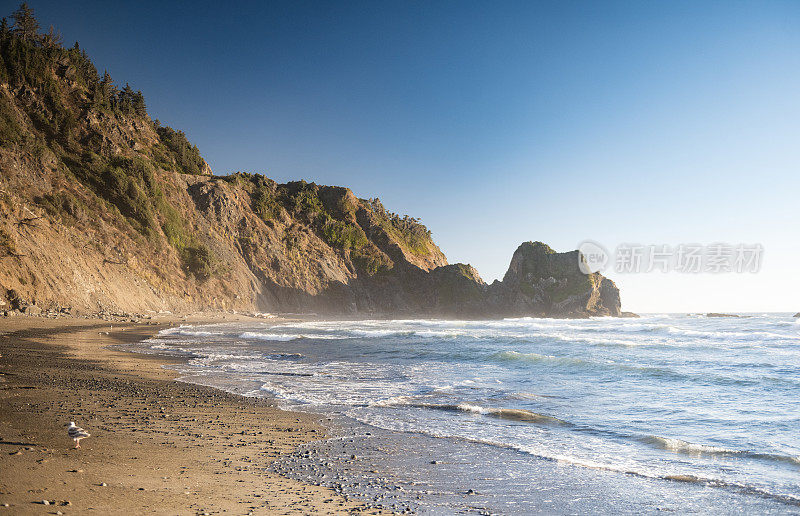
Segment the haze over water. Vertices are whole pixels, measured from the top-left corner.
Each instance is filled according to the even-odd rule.
[[[408,481],[417,509],[444,514],[477,505],[491,512],[575,511],[628,512],[667,509],[707,512],[800,512],[800,504],[800,330],[800,324],[788,314],[755,314],[737,319],[679,315],[653,315],[635,319],[558,320],[525,318],[488,321],[409,320],[399,321],[317,321],[282,324],[228,324],[173,328],[142,344],[145,352],[190,353],[192,357],[181,369],[184,379],[252,396],[275,396],[287,407],[316,411],[371,426],[368,438],[407,447],[401,457],[383,459]],[[457,452],[462,464],[422,468],[432,458]],[[459,491],[478,486],[476,497],[467,503]],[[492,480],[488,480],[480,464],[491,464]],[[409,436],[428,436],[408,447]],[[413,490],[422,479],[430,488]],[[350,474],[340,470],[335,475],[346,480]],[[335,453],[321,444],[319,453]],[[449,471],[437,478],[435,471]]]

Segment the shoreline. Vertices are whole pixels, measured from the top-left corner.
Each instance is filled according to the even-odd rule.
[[[317,415],[282,410],[268,399],[243,397],[208,387],[177,381],[178,373],[162,367],[181,359],[110,349],[111,345],[142,340],[169,326],[190,322],[230,322],[232,318],[182,317],[136,324],[93,319],[23,317],[0,318],[0,514],[5,508],[16,514],[79,513],[95,510],[98,514],[131,513],[174,514],[307,514],[385,513],[321,487],[286,478],[270,471],[270,465],[302,444],[324,438],[325,432]],[[73,420],[92,434],[76,451],[63,426]]]

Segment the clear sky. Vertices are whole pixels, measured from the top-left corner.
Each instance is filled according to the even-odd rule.
[[[421,218],[450,260],[473,263],[486,281],[502,277],[514,250],[521,241],[540,240],[563,252],[590,238],[612,248],[621,243],[664,244],[728,242],[764,245],[762,272],[748,275],[608,274],[622,289],[623,309],[637,311],[800,311],[800,276],[797,272],[800,164],[800,2],[646,2],[463,2],[362,2],[103,2],[30,0],[43,28],[54,23],[69,44],[76,40],[115,81],[143,91],[152,117],[186,132],[218,175],[240,170],[262,173],[279,181],[298,179],[351,187],[360,197],[380,197],[389,209]],[[4,1],[7,14],[17,3]]]

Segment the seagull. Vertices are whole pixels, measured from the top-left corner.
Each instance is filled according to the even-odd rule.
[[[80,440],[85,438],[90,437],[90,434],[83,429],[77,426],[74,422],[69,422],[68,433],[69,437],[73,439],[76,444],[75,448],[77,449],[80,448]]]

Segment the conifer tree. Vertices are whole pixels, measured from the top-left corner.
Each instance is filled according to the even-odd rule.
[[[112,79],[108,71],[105,71],[101,80],[96,84],[95,97],[94,101],[96,107],[115,108],[115,101],[117,92]]]
[[[133,94],[133,109],[137,115],[143,117],[147,115],[146,105],[145,102],[144,97],[141,91],[138,91]]]
[[[13,28],[13,32],[24,41],[29,42],[36,42],[39,38],[38,32],[39,28],[39,24],[35,18],[33,9],[28,6],[24,1],[20,6],[11,16],[14,21]]]
[[[7,20],[4,16],[0,22],[0,38],[4,41],[7,39],[10,34],[10,31]]]
[[[131,87],[126,83],[125,87],[118,93],[118,102],[120,110],[125,114],[130,114],[133,110],[133,91]]]

